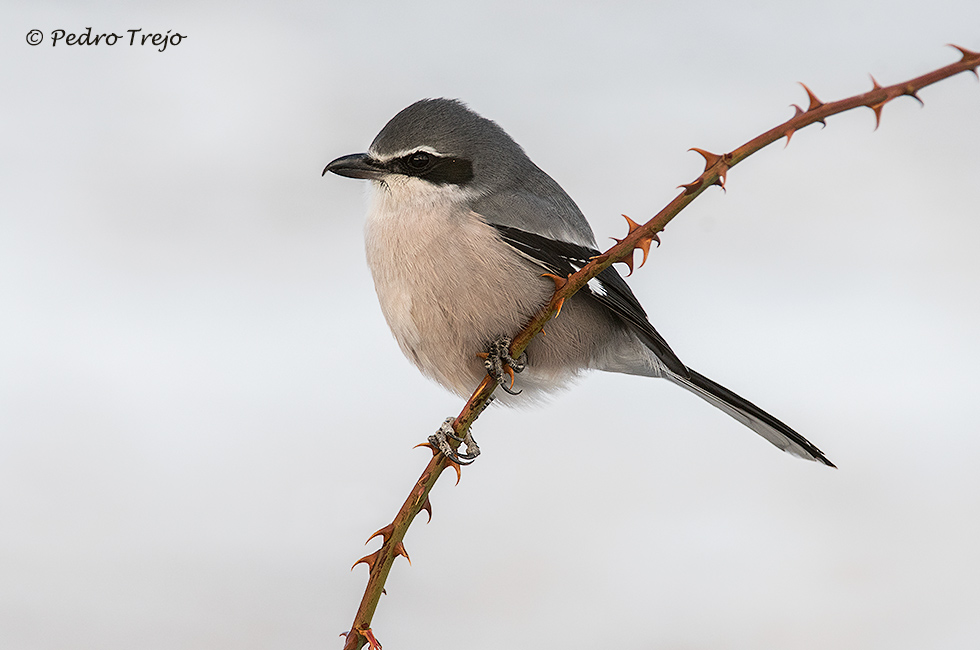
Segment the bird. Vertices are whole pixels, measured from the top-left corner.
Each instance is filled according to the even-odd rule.
[[[792,455],[835,467],[821,450],[783,422],[733,392],[686,366],[651,324],[646,313],[621,274],[611,265],[565,302],[559,316],[548,323],[546,335],[534,337],[519,360],[509,357],[510,340],[550,299],[556,287],[551,277],[564,277],[580,269],[599,252],[592,229],[578,206],[555,180],[531,161],[524,149],[497,124],[456,99],[426,98],[407,106],[387,122],[365,152],[342,156],[328,163],[322,172],[370,181],[371,189],[365,228],[366,257],[383,314],[402,352],[423,374],[460,396],[468,396],[490,371],[506,390],[501,401],[508,405],[530,404],[564,387],[584,371],[595,370],[666,379],[690,391]],[[430,440],[455,462],[472,462],[480,449],[467,431],[465,452],[456,453],[446,440],[455,437],[449,419]],[[500,371],[509,368],[520,373],[519,390],[508,390]]]

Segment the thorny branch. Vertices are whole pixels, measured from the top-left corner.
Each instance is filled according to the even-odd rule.
[[[660,243],[658,235],[673,218],[707,188],[716,184],[724,189],[727,172],[744,159],[785,136],[787,146],[796,130],[818,122],[826,125],[826,118],[855,108],[866,107],[874,111],[877,129],[880,123],[883,106],[898,97],[908,96],[922,102],[917,93],[923,88],[962,72],[972,71],[979,81],[980,53],[953,45],[962,55],[959,61],[902,83],[883,87],[872,77],[873,88],[868,92],[825,104],[803,83],[810,104],[805,110],[794,104],[794,117],[727,153],[717,154],[693,147],[705,160],[705,170],[693,182],[680,186],[684,190],[654,217],[642,226],[627,218],[629,231],[626,237],[577,272],[565,278],[550,275],[557,288],[551,300],[512,341],[511,355],[518,358],[548,321],[557,315],[563,303],[607,267],[618,262],[626,264],[633,272],[633,253],[638,247],[643,253],[641,268],[647,258],[652,242]],[[368,564],[370,572],[368,583],[351,630],[347,632],[344,650],[358,650],[368,643],[372,650],[382,649],[370,628],[387,577],[395,558],[400,555],[410,559],[403,545],[404,536],[416,515],[424,509],[432,519],[429,493],[443,471],[450,466],[454,467],[459,483],[460,467],[424,442],[433,452],[433,456],[392,523],[376,532],[369,538],[382,537],[382,547],[354,564]],[[488,376],[475,391],[453,423],[455,429],[461,437],[489,403],[498,383]]]

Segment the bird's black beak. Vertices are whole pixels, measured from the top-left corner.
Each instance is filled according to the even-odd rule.
[[[342,176],[360,179],[380,180],[387,172],[383,165],[366,153],[361,153],[343,156],[332,161],[323,170],[323,176],[329,171]]]

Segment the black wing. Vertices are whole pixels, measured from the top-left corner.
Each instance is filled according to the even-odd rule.
[[[649,321],[646,313],[621,275],[610,266],[590,281],[581,293],[603,305],[615,314],[638,335],[641,339],[671,371],[685,378],[689,376],[688,370]],[[594,257],[600,254],[598,250],[559,240],[552,239],[507,226],[493,224],[505,242],[533,260],[550,273],[564,277],[578,271]]]

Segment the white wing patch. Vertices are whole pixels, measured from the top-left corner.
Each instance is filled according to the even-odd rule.
[[[588,281],[587,285],[592,294],[597,296],[604,297],[608,295],[606,288],[598,278],[593,278]]]

